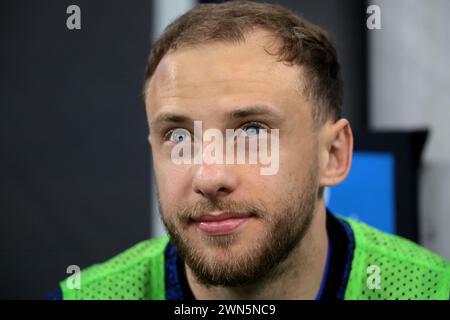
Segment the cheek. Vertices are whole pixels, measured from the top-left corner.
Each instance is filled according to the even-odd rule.
[[[165,160],[161,161],[155,160],[154,164],[155,176],[160,199],[163,208],[167,206],[172,207],[176,206],[185,196],[189,189],[191,184],[189,176],[190,174],[190,166],[176,165],[169,160]]]
[[[314,154],[315,150],[313,147],[312,142],[305,139],[303,141],[288,143],[284,146],[280,146],[280,155],[279,174],[278,172],[279,179],[282,183],[281,188],[298,188],[302,186],[302,182],[308,177],[314,161],[316,161],[317,156]]]
[[[263,205],[267,210],[272,211],[275,206],[276,208],[280,199],[281,199],[286,187],[283,173],[279,171],[279,172],[273,175],[260,175],[260,166],[247,166],[249,165],[239,168],[239,175],[241,183],[241,187],[238,191],[236,199],[246,201],[259,203]]]

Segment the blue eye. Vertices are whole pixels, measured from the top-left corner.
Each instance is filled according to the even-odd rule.
[[[252,136],[257,135],[259,134],[261,129],[265,129],[263,126],[257,123],[251,123],[243,127],[243,131],[245,132],[247,136]]]
[[[171,131],[170,134],[169,140],[176,143],[187,141],[189,141],[191,138],[190,132],[188,130],[181,128],[176,128]]]

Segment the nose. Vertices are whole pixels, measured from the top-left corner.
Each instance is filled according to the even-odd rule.
[[[231,170],[227,170],[227,165],[220,165],[203,163],[195,168],[192,183],[192,187],[194,192],[210,200],[216,200],[227,196],[236,190],[238,183],[238,178]]]

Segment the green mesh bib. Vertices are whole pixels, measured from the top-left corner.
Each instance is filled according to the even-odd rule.
[[[362,299],[367,300],[374,299],[449,299],[450,285],[450,263],[446,260],[412,242],[397,236],[386,234],[364,224],[348,219],[343,219],[348,222],[353,231],[355,240],[355,248],[344,299]],[[94,265],[80,272],[81,289],[70,289],[67,280],[60,282],[63,299],[165,299],[165,285],[164,252],[169,240],[167,236],[144,241],[102,264]]]
[[[355,240],[355,247],[352,265],[344,298],[349,300],[362,299],[366,300],[395,299],[403,300],[412,299],[439,299],[448,300],[450,292],[450,262],[412,242],[398,236],[387,234],[361,223],[348,219],[343,219],[349,223],[353,231]],[[377,281],[371,281],[378,277]]]
[[[119,299],[136,300],[160,300],[165,299],[164,262],[164,251],[169,240],[168,237],[162,237],[141,242],[115,257],[105,263],[94,265],[80,272],[80,289],[70,288],[70,281],[66,280],[60,283],[60,287],[63,295],[63,299],[72,300],[115,300]]]

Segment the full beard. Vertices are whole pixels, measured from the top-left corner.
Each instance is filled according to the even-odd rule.
[[[162,214],[162,219],[168,233],[180,256],[190,268],[198,281],[206,286],[219,286],[232,287],[249,285],[276,276],[279,272],[278,268],[301,242],[308,230],[314,214],[317,197],[317,170],[311,170],[303,190],[299,192],[291,192],[279,200],[276,212],[270,211],[261,202],[239,202],[224,200],[201,202],[191,206],[185,206],[169,216]],[[245,242],[240,239],[242,235],[238,232],[227,235],[215,236],[202,235],[193,239],[188,234],[189,226],[193,218],[198,217],[207,212],[216,210],[234,212],[249,213],[265,226],[264,232],[255,235],[249,243]],[[235,247],[239,245],[239,251]]]

